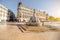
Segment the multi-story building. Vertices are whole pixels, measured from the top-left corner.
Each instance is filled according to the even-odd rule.
[[[7,17],[8,9],[2,5],[0,3],[0,21],[3,21],[7,19]]]
[[[13,14],[12,16],[13,12],[4,6],[0,4],[0,22],[7,21],[8,20],[9,21],[13,16]]]
[[[36,10],[34,10],[34,9],[23,6],[24,5],[20,2],[18,5],[18,7],[17,12],[18,10],[17,15],[17,19],[21,21],[28,22],[32,16],[33,16],[34,12],[35,11],[35,15],[37,19],[37,20],[42,21],[48,21],[49,19],[49,18],[48,14],[44,11]]]

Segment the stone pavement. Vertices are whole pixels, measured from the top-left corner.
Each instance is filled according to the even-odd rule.
[[[60,40],[59,37],[60,39],[60,32],[41,32],[37,33],[31,32],[27,32],[23,33],[19,30],[17,26],[9,25],[0,25],[0,40]]]

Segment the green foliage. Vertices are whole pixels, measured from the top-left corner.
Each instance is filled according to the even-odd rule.
[[[50,21],[60,21],[60,18],[56,18],[52,16],[49,17]]]
[[[55,17],[51,16],[49,17],[50,21],[55,21]]]
[[[57,18],[54,20],[59,21],[60,21],[60,18]]]

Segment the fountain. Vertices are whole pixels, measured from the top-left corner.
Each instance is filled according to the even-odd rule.
[[[27,24],[27,25],[32,26],[38,26],[39,24],[35,14],[35,8],[34,11],[33,16],[32,16]]]

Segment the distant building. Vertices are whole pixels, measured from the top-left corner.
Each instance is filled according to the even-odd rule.
[[[34,9],[23,6],[24,5],[20,2],[19,1],[17,12],[17,19],[21,21],[28,22],[33,15],[34,11]],[[37,18],[37,20],[42,21],[48,21],[49,20],[49,16],[45,11],[35,10],[35,14]]]
[[[17,18],[16,18],[14,13],[10,10],[8,10],[7,19],[7,21],[12,22],[17,21]]]
[[[14,13],[10,10],[4,6],[0,4],[0,22],[3,22],[12,20],[13,16],[15,19]]]

